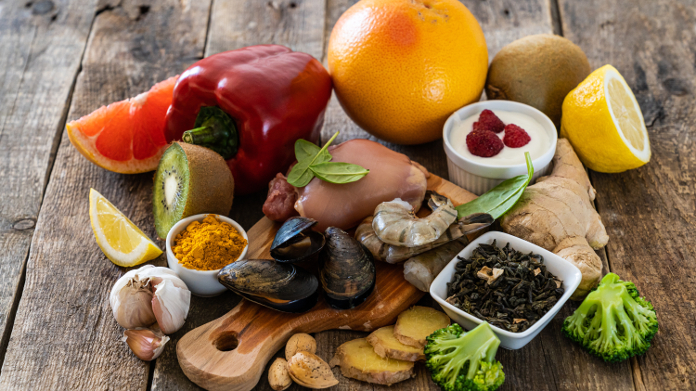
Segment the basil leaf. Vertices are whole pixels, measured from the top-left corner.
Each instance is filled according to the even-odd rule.
[[[313,154],[314,148],[307,145],[310,144],[318,148],[317,146],[305,140],[297,140],[295,144],[295,151],[298,162],[291,170],[288,176],[288,183],[298,188],[306,186],[314,178],[314,173],[308,168],[313,164],[319,162],[326,162],[330,160],[331,156],[327,150],[328,147],[340,132],[336,132],[328,142],[323,147]],[[298,156],[298,149],[300,153]],[[305,143],[300,142],[305,141]]]
[[[315,164],[310,166],[310,170],[319,178],[324,181],[337,184],[343,184],[357,181],[361,179],[370,172],[366,169],[358,165],[340,162],[324,162],[326,163]]]
[[[494,219],[498,219],[515,205],[530,182],[534,172],[531,158],[529,153],[525,151],[525,157],[528,171],[527,175],[521,175],[504,181],[495,187],[471,202],[457,206],[458,218],[462,218],[475,213],[486,213],[491,215]]]
[[[299,163],[306,160],[310,160],[317,156],[316,164],[330,161],[332,157],[328,151],[329,150],[324,150],[321,155],[318,156],[319,152],[322,151],[322,148],[313,143],[303,139],[299,139],[295,142],[294,149],[296,158]]]

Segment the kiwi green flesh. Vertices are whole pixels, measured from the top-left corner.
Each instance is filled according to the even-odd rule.
[[[189,192],[190,176],[187,155],[179,144],[175,143],[166,150],[161,159],[155,175],[153,194],[153,208],[156,231],[159,237],[165,238],[172,226],[182,219],[185,209]]]

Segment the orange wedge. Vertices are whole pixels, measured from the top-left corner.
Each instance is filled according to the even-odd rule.
[[[71,122],[66,125],[68,135],[75,148],[90,161],[105,169],[120,173],[140,173],[155,170],[168,144],[164,138],[165,116],[172,101],[173,91],[178,75],[156,84],[148,91],[133,98],[103,106],[90,114]]]

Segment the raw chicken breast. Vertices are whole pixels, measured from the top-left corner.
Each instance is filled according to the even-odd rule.
[[[318,220],[316,229],[322,231],[331,225],[345,230],[356,226],[366,217],[372,214],[379,203],[400,198],[413,206],[417,212],[423,200],[427,185],[427,171],[418,164],[413,162],[405,155],[391,150],[379,143],[364,139],[353,139],[329,149],[334,162],[345,162],[360,165],[371,172],[359,181],[346,184],[333,184],[314,178],[306,187],[298,189],[298,198],[293,207],[303,216]]]

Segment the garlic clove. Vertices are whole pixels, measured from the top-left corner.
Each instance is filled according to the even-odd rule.
[[[163,352],[165,344],[171,339],[162,333],[156,324],[152,329],[144,328],[138,328],[125,331],[122,341],[126,342],[133,353],[142,360],[146,361],[150,361],[158,357]]]
[[[154,291],[154,295],[151,303],[152,309],[159,325],[165,334],[171,334],[177,331],[183,326],[189,310],[191,293],[187,288],[182,288],[178,287],[169,279],[163,279],[158,284],[153,287]]]
[[[141,279],[139,275],[129,272],[117,281],[110,295],[110,302],[114,317],[119,324],[123,327],[129,329],[140,327],[146,327],[156,322],[156,318],[152,309],[151,301],[153,296],[149,282],[149,278]]]

